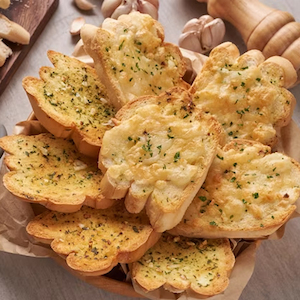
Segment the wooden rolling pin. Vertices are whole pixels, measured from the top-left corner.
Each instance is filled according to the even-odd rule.
[[[196,0],[199,2],[206,2],[208,6],[207,9],[209,14],[215,18],[220,18],[229,22],[237,28],[241,35],[246,45],[248,50],[253,49],[261,50],[266,58],[276,55],[284,57],[292,63],[297,73],[299,84],[300,78],[300,23],[296,22],[291,14],[267,6],[256,0]]]

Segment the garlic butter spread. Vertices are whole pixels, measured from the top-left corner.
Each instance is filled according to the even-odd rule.
[[[215,116],[222,125],[226,135],[226,142],[238,138],[243,138],[258,141],[268,145],[274,144],[276,137],[276,127],[285,124],[290,117],[294,101],[293,96],[286,90],[282,86],[283,72],[279,65],[266,62],[259,63],[265,58],[259,56],[257,52],[245,54],[237,58],[233,57],[229,54],[226,56],[218,53],[218,47],[215,52],[209,59],[207,66],[198,76],[193,86],[195,91],[193,99],[196,105]],[[236,47],[231,44],[230,47]]]
[[[214,293],[218,293],[225,289],[228,284],[228,271],[233,267],[234,259],[228,240],[224,239],[214,239],[210,240],[196,239],[192,239],[184,237],[163,234],[161,238],[157,244],[146,252],[142,258],[133,265],[133,277],[141,286],[147,290],[153,290],[163,286],[167,289],[176,290],[180,292],[189,288],[203,295],[209,295]]]
[[[42,67],[40,71],[41,80],[34,78],[28,77],[23,81],[23,85],[28,94],[32,95],[36,100],[44,112],[60,124],[68,128],[74,128],[91,144],[101,145],[101,139],[105,131],[110,128],[110,120],[115,114],[115,109],[108,101],[106,89],[99,80],[94,69],[75,59],[54,51],[48,51],[49,58],[53,64],[55,68],[46,67]]]
[[[218,141],[214,131],[206,121],[195,117],[196,113],[185,111],[179,106],[175,107],[171,104],[162,105],[154,103],[138,107],[130,118],[122,120],[121,124],[106,132],[101,149],[101,159],[104,166],[108,168],[107,172],[110,178],[119,184],[131,185],[132,192],[140,195],[153,193],[161,202],[181,201],[181,192],[190,184],[197,180],[200,172],[207,167]]]
[[[103,55],[107,58],[105,62],[115,80],[115,84],[119,87],[127,100],[131,100],[136,97],[143,95],[157,95],[169,88],[174,87],[184,74],[183,64],[180,52],[175,46],[163,42],[163,29],[149,16],[138,13],[132,13],[128,15],[121,16],[117,21],[109,19],[104,22],[102,28],[110,32],[112,37],[106,43]]]
[[[194,199],[192,204],[185,214],[183,223],[188,224],[197,224],[195,222],[207,230],[211,227],[211,230],[247,230],[263,228],[269,226],[279,223],[284,219],[293,211],[292,206],[298,198],[300,194],[300,172],[299,165],[290,158],[280,153],[271,153],[270,148],[259,143],[236,140],[227,145],[223,150],[219,150],[209,171],[205,182]]]

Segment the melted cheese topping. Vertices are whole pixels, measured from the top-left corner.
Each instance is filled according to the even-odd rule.
[[[232,267],[234,258],[229,245],[226,240],[212,240],[192,239],[181,237],[174,237],[164,234],[154,247],[147,251],[143,257],[133,266],[134,279],[141,285],[148,290],[153,290],[165,284],[166,289],[170,286],[181,291],[190,287],[195,291],[207,295],[221,292],[228,285],[227,271]]]
[[[253,227],[259,228],[272,223],[281,221],[285,213],[298,198],[300,194],[300,170],[290,158],[280,153],[275,153],[269,154],[270,149],[267,147],[262,147],[258,145],[252,146],[246,146],[240,145],[233,149],[226,151],[219,150],[207,176],[205,183],[193,201],[193,205],[188,209],[184,218],[187,223],[197,218],[204,226],[219,227],[227,229],[239,229],[246,230]]]
[[[271,145],[276,135],[274,125],[281,116],[286,116],[286,111],[290,111],[289,103],[286,91],[278,85],[279,81],[278,78],[269,78],[266,74],[262,72],[259,66],[253,65],[239,65],[238,61],[233,64],[223,64],[220,62],[213,66],[211,70],[206,70],[195,82],[194,86],[196,90],[193,100],[197,106],[214,115],[222,125],[226,135],[226,142],[238,138],[242,138],[254,140]]]
[[[106,132],[101,149],[102,162],[107,169],[108,175],[117,182],[121,182],[130,183],[134,180],[134,189],[149,193],[154,190],[156,194],[169,194],[170,199],[175,190],[175,198],[180,198],[177,193],[184,189],[196,177],[197,171],[207,165],[207,157],[212,148],[213,137],[208,135],[208,126],[203,126],[203,122],[196,120],[191,116],[187,115],[184,119],[179,119],[179,117],[172,112],[168,112],[167,107],[163,113],[160,106],[155,104],[151,104],[138,108],[135,113],[130,119],[124,120],[121,124]],[[162,201],[169,201],[168,197],[164,197]]]
[[[175,46],[170,44],[163,44],[162,35],[157,32],[155,21],[149,16],[138,13],[134,13],[127,17],[122,16],[118,21],[109,21],[104,23],[102,28],[109,31],[112,35],[109,44],[105,51],[108,55],[108,59],[112,72],[116,78],[116,83],[122,91],[127,100],[131,100],[139,96],[146,95],[157,95],[169,88],[173,87],[184,74],[182,59],[179,52]]]

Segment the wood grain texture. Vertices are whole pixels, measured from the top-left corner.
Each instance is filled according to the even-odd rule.
[[[21,25],[30,33],[31,37],[29,45],[20,45],[9,42],[4,42],[13,50],[13,54],[7,60],[3,67],[0,68],[0,96],[15,72],[22,62],[48,22],[58,5],[59,0],[24,0],[22,1],[14,1],[7,10],[0,10],[0,12],[11,20]]]

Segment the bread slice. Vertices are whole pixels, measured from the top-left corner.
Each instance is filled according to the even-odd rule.
[[[19,135],[11,136],[7,136],[0,139],[0,147],[11,155],[6,156],[4,162],[11,171],[4,175],[3,181],[5,186],[9,191],[23,200],[34,203],[39,203],[50,209],[65,212],[73,212],[79,210],[83,204],[98,208],[105,208],[112,205],[114,201],[104,198],[99,187],[103,175],[98,168],[96,160],[79,154],[73,142],[74,141],[57,138],[48,133],[31,136]]]
[[[296,73],[291,63],[282,57],[275,57],[265,60],[261,52],[257,50],[251,50],[240,56],[238,48],[230,42],[226,42],[214,48],[205,64],[193,83],[191,90],[193,94],[193,101],[196,106],[215,116],[217,120],[221,123],[226,136],[225,143],[227,143],[234,139],[239,138],[254,140],[273,147],[276,142],[276,132],[290,121],[296,101],[293,95],[283,87],[289,86],[296,81],[297,77]]]
[[[44,243],[50,243],[53,250],[58,254],[66,258],[68,266],[86,276],[96,276],[104,274],[108,272],[119,263],[130,263],[140,258],[145,252],[149,248],[155,244],[161,235],[154,232],[145,213],[134,215],[127,212],[123,205],[119,204],[111,208],[103,210],[98,210],[84,206],[80,211],[73,213],[63,213],[48,211],[39,215],[28,224],[27,229],[28,233]]]
[[[228,278],[235,261],[228,239],[215,239],[213,240],[193,239],[178,236],[174,237],[166,233],[164,233],[159,241],[153,247],[148,250],[142,258],[133,264],[132,269],[132,279],[146,291],[152,291],[162,287],[172,292],[179,293],[189,289],[203,296],[213,296],[225,290],[229,282]]]
[[[292,159],[278,152],[272,154],[270,147],[257,142],[237,139],[226,145],[223,149],[219,149],[203,185],[187,210],[180,224],[170,231],[172,234],[193,237],[218,238],[224,237],[233,238],[259,238],[270,235],[287,221],[295,209],[294,204],[300,195],[300,165]]]
[[[127,209],[132,213],[137,213],[145,207],[151,223],[155,230],[162,232],[175,226],[181,219],[185,211],[205,179],[208,169],[215,155],[219,141],[221,128],[218,122],[211,116],[204,114],[192,104],[190,94],[184,89],[176,87],[158,96],[144,96],[133,101],[124,106],[116,115],[115,121],[118,125],[105,133],[99,159],[99,166],[105,173],[100,186],[105,196],[111,199],[118,199],[126,196],[125,203]]]
[[[112,127],[111,119],[115,113],[115,109],[108,101],[106,89],[98,78],[94,69],[76,59],[54,51],[48,51],[48,56],[55,68],[43,67],[39,71],[41,79],[30,77],[23,78],[23,86],[28,96],[34,112],[36,116],[44,127],[55,136],[65,138],[72,138],[80,152],[86,155],[94,157],[98,156],[104,132]]]
[[[105,86],[109,87],[108,92],[109,98],[118,110],[129,101],[137,97],[145,95],[157,95],[171,87],[177,86],[190,87],[182,79],[185,73],[185,63],[178,47],[172,44],[164,42],[164,31],[160,23],[148,15],[137,12],[131,12],[133,13],[121,15],[117,20],[106,18],[100,28],[90,25],[85,25],[81,31],[81,35],[86,51],[94,60],[96,70],[101,80]]]

